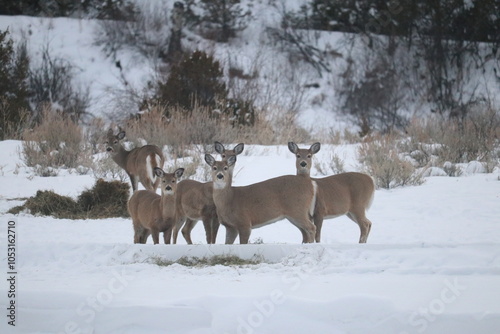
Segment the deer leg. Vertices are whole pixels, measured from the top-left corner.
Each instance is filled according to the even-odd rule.
[[[323,216],[316,214],[315,214],[313,218],[314,220],[314,224],[316,227],[315,241],[318,243],[320,243],[321,236],[321,232],[323,221]]]
[[[181,227],[184,223],[185,221],[185,217],[183,217],[178,220],[173,229],[173,233],[172,238],[173,244],[176,244],[178,235],[178,233]]]
[[[350,212],[346,215],[356,223],[357,223],[360,229],[360,236],[359,243],[366,243],[369,234],[371,229],[371,221],[365,216],[364,212],[363,212],[356,214]]]
[[[151,191],[156,192],[156,188],[154,188],[154,185],[152,181],[147,178],[144,180],[139,181],[143,184],[143,185],[146,190],[150,190]]]
[[[153,243],[155,244],[159,244],[159,233],[158,229],[155,228],[151,230],[152,237],[153,239]]]
[[[170,244],[171,242],[171,238],[172,234],[173,226],[172,226],[163,232],[164,243],[166,244]]]
[[[212,232],[211,239],[211,243],[214,244],[216,243],[216,239],[218,232],[219,226],[220,228],[220,223],[217,216],[211,218]]]
[[[249,228],[244,227],[246,228],[242,228],[238,229],[239,234],[240,244],[248,244],[250,235],[251,234],[251,230],[250,226]]]
[[[228,244],[233,244],[235,240],[238,235],[238,230],[234,227],[226,225],[225,224],[226,230],[226,238],[225,243]]]
[[[307,232],[303,229],[297,226],[301,233],[303,237],[302,243],[307,243],[308,241],[308,236]]]
[[[133,220],[134,236],[134,244],[143,243],[142,241],[145,230],[141,225],[139,221],[135,220],[134,222]]]
[[[161,179],[157,177],[153,183],[152,181],[152,189],[155,193],[156,191],[156,190],[158,187],[160,183]]]
[[[143,244],[145,244],[150,233],[148,229],[142,228],[141,232],[138,235],[138,243]]]
[[[213,243],[212,241],[213,229],[212,220],[210,217],[206,217],[206,216],[202,219],[206,234],[206,238],[207,244],[211,244]]]
[[[286,218],[301,231],[303,238],[303,243],[313,243],[316,231],[316,226],[308,219],[307,218],[303,219],[295,219],[290,217]]]
[[[132,189],[134,193],[138,188],[138,180],[137,176],[130,174],[128,174],[129,177],[132,185]]]
[[[197,220],[193,220],[188,218],[183,228],[182,229],[182,234],[184,238],[188,244],[193,244],[191,237],[191,233],[192,229],[196,226],[197,222]]]

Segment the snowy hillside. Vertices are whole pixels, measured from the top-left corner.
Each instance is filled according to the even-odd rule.
[[[107,58],[101,47],[95,45],[96,31],[99,27],[98,21],[72,18],[48,18],[21,16],[0,16],[0,30],[9,30],[10,36],[16,43],[24,39],[27,43],[28,50],[33,67],[40,66],[43,52],[47,49],[52,57],[63,59],[73,66],[74,85],[84,91],[88,88],[90,101],[89,112],[94,116],[103,118],[108,121],[137,112],[139,107],[120,100],[120,92],[132,91],[141,92],[152,82],[158,80],[158,68],[162,67],[160,59],[141,56],[130,50],[121,50],[114,55]],[[187,31],[183,42],[188,50],[201,49],[213,54],[227,72],[230,67],[235,67],[248,74],[258,70],[259,76],[254,85],[259,86],[260,94],[255,96],[257,104],[271,104],[281,110],[291,108],[292,104],[300,104],[298,118],[299,124],[308,129],[319,126],[318,130],[331,128],[342,129],[345,123],[339,115],[331,112],[337,108],[332,86],[331,74],[321,77],[310,65],[290,64],[286,54],[275,45],[269,45],[265,28],[279,26],[280,13],[277,7],[258,2],[252,7],[254,19],[240,37],[228,44],[216,44],[192,35]],[[152,3],[137,1],[150,10],[164,12],[167,18],[173,2]],[[340,35],[336,33],[327,33],[325,38],[319,38],[319,43],[328,45],[327,50],[333,49]],[[297,10],[302,1],[293,1],[286,4],[284,8]],[[155,39],[163,39],[160,33]],[[314,85],[309,89],[303,89],[308,85]],[[115,65],[119,61],[121,69]],[[169,36],[162,36],[167,41]]]
[[[226,231],[221,227],[216,245],[206,246],[201,222],[193,230],[194,245],[186,245],[183,239],[178,245],[142,245],[134,245],[130,219],[72,220],[37,217],[24,213],[15,216],[4,212],[21,202],[20,197],[33,196],[37,190],[52,189],[58,193],[74,196],[95,182],[91,176],[64,175],[48,178],[35,177],[19,160],[20,141],[0,141],[1,174],[0,215],[1,265],[4,277],[0,286],[0,307],[3,313],[0,329],[2,333],[381,333],[497,333],[500,326],[500,235],[498,231],[500,223],[500,183],[498,174],[472,174],[457,178],[430,176],[422,186],[376,191],[375,200],[367,215],[374,224],[367,244],[358,245],[359,228],[345,217],[324,221],[323,243],[302,246],[300,232],[286,220],[253,231],[250,240],[259,244],[241,245],[222,245]],[[235,184],[243,185],[294,172],[294,157],[286,147],[248,146],[237,162]],[[159,264],[184,256],[201,258],[221,254],[229,254],[260,260],[257,265],[187,267],[177,264],[165,266]],[[7,254],[8,226],[14,226],[16,234],[15,269],[17,273],[15,287],[10,286]],[[346,151],[346,168],[356,170],[353,145],[338,147],[325,145],[317,156],[318,161],[326,161],[333,150]],[[16,300],[16,327],[8,325],[8,302]],[[16,293],[15,298],[7,297],[12,288]]]

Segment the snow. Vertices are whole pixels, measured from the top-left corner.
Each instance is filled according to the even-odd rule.
[[[357,244],[360,229],[346,217],[326,220],[322,232],[322,244],[301,245],[301,233],[286,220],[251,231],[251,245],[223,245],[226,230],[220,228],[216,245],[206,245],[204,228],[200,222],[193,231],[194,245],[186,245],[181,236],[178,245],[133,244],[132,225],[130,219],[74,220],[37,217],[27,213],[15,215],[5,213],[41,189],[75,197],[96,182],[91,176],[63,171],[56,177],[37,177],[20,159],[21,141],[1,141],[0,146],[0,266],[3,272],[0,281],[0,333],[379,333],[388,334],[439,333],[497,333],[500,326],[500,169],[487,175],[479,162],[463,165],[461,177],[447,177],[441,168],[429,169],[423,186],[378,190],[368,216],[374,224],[366,245]],[[48,45],[53,56],[70,60],[77,68],[76,81],[83,86],[90,85],[93,114],[103,116],[111,104],[109,90],[123,88],[120,70],[92,42],[96,22],[81,19],[14,17],[0,16],[0,31],[8,27],[13,37],[26,36],[32,61],[38,61],[43,48]],[[254,67],[264,72],[266,66],[272,69],[270,83],[288,84],[281,106],[295,93],[283,54],[277,55],[264,44],[239,42],[212,50],[223,61],[251,73]],[[238,159],[235,172],[235,185],[246,185],[295,171],[294,157],[285,146],[248,145]],[[343,129],[347,126],[330,113],[337,108],[330,78],[320,78],[312,72],[297,79],[298,84],[319,82],[321,89],[312,88],[304,97],[307,106],[296,117],[306,129]],[[16,327],[7,325],[9,284],[7,247],[8,223],[15,220],[17,238]],[[258,265],[187,267],[177,264],[161,267],[154,260],[174,261],[183,256],[202,257],[223,254],[261,260]],[[153,66],[123,51],[119,56],[127,81],[132,87],[140,87],[152,79]],[[314,161],[327,165],[335,154],[344,160],[346,171],[359,170],[355,145],[323,145]],[[248,37],[262,38],[262,32],[268,25],[279,24],[279,16],[261,1],[255,2],[254,13],[262,18],[261,25],[253,25],[243,33]],[[299,9],[302,1],[286,1],[288,8]],[[335,45],[336,39],[325,35],[320,42]],[[314,176],[323,177],[313,168]]]
[[[12,199],[34,195],[37,190],[51,189],[61,194],[74,196],[94,183],[93,177],[65,173],[49,178],[34,177],[19,158],[21,141],[0,141],[2,165],[0,207],[2,225],[0,230],[2,269],[7,267],[7,221],[16,221],[17,316],[15,328],[6,322],[9,284],[6,269],[0,287],[0,308],[5,313],[0,326],[1,333],[292,333],[472,333],[496,333],[500,325],[500,235],[497,231],[500,223],[500,182],[498,174],[470,174],[460,177],[429,176],[422,186],[376,191],[375,200],[368,214],[374,225],[367,244],[358,244],[359,228],[345,217],[324,221],[322,244],[301,245],[301,233],[286,220],[251,231],[251,241],[263,242],[246,245],[223,245],[225,230],[221,227],[216,245],[205,245],[203,225],[199,223],[193,231],[194,245],[186,245],[182,237],[178,245],[153,245],[150,238],[146,245],[134,245],[130,219],[73,220],[36,217],[24,212],[16,216],[5,212],[22,201]],[[285,146],[247,146],[238,159],[235,184],[243,185],[294,172],[294,157]],[[158,261],[174,261],[184,256],[201,258],[215,255],[235,255],[245,259],[259,259],[257,265],[188,267],[177,264],[161,266]],[[332,151],[343,152],[348,170],[354,170],[355,145],[324,145],[316,158],[325,164]]]

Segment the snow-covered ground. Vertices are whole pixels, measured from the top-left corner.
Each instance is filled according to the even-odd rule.
[[[199,223],[193,231],[194,245],[186,245],[183,239],[178,245],[143,245],[134,245],[130,219],[72,220],[37,217],[24,213],[14,216],[5,212],[10,208],[23,202],[16,198],[34,195],[37,190],[46,189],[73,196],[94,183],[93,177],[63,173],[57,177],[46,178],[34,177],[19,159],[20,141],[0,141],[0,254],[2,273],[0,288],[1,333],[391,333],[497,333],[500,328],[500,184],[499,174],[477,174],[458,177],[428,177],[422,186],[376,191],[374,203],[368,214],[374,225],[366,245],[358,244],[359,231],[357,226],[345,217],[325,221],[321,244],[301,245],[301,233],[286,220],[251,231],[251,241],[264,243],[245,245],[222,245],[226,231],[221,227],[216,245],[205,245],[203,225]],[[237,162],[235,184],[242,185],[294,172],[294,157],[286,147],[247,146]],[[157,260],[175,260],[182,256],[204,257],[216,254],[233,254],[245,258],[259,257],[261,264],[246,266],[226,266],[186,267],[181,265],[159,266]],[[16,273],[15,299],[8,296],[10,290],[7,242],[9,220],[15,222],[16,240],[15,269]],[[317,156],[318,161],[325,161],[334,150],[346,152],[346,167],[354,171],[354,146],[324,146]],[[10,300],[16,300],[16,327],[8,325]]]

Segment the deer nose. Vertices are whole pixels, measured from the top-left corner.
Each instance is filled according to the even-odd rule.
[[[305,167],[307,166],[307,162],[303,161],[300,163],[300,166],[304,168]]]
[[[217,174],[217,178],[220,180],[224,178],[223,174]]]
[[[169,185],[165,188],[167,191],[171,191],[172,189],[173,188]]]
[[[106,150],[106,151],[111,152],[113,149],[111,147],[107,147]]]

